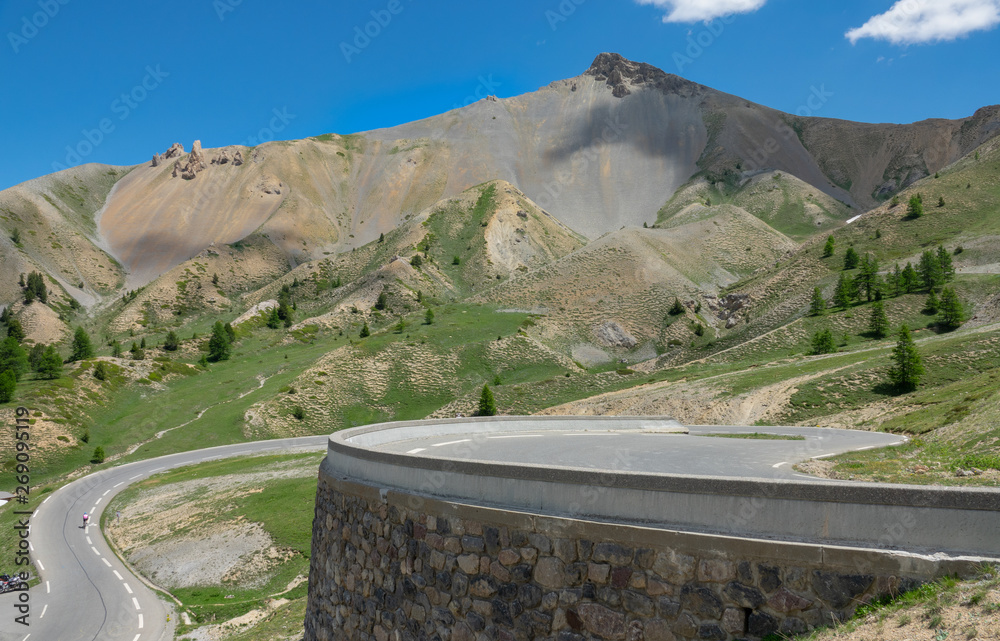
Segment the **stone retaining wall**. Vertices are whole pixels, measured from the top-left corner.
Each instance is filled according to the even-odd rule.
[[[460,504],[375,488],[332,477],[324,466],[320,474],[314,526],[305,641],[440,639],[444,641],[551,639],[561,641],[592,639],[645,641],[760,639],[772,632],[796,633],[848,617],[859,603],[909,587],[937,575],[969,572],[972,563],[940,561],[905,554],[814,545],[742,539],[552,517]]]

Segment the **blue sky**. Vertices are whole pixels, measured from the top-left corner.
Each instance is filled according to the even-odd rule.
[[[959,118],[999,101],[1000,0],[913,0],[814,2],[803,0],[571,0],[486,2],[403,0],[264,2],[260,0],[103,0],[5,0],[0,7],[0,71],[2,75],[0,189],[81,161],[135,165],[181,141],[187,150],[196,138],[207,148],[268,139],[295,139],[329,132],[348,133],[397,124],[444,112],[485,94],[516,95],[583,72],[600,51],[613,51],[732,94],[788,112],[800,111],[816,89],[829,97],[813,115],[873,122],[909,122],[932,117]]]

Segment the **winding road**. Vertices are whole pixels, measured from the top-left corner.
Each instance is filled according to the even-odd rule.
[[[15,622],[18,593],[0,594],[0,641],[166,641],[173,638],[173,622],[167,620],[171,609],[140,579],[133,575],[111,550],[98,527],[104,507],[129,484],[163,470],[234,456],[293,450],[326,450],[330,437],[325,435],[223,446],[165,456],[106,469],[70,483],[49,495],[31,517],[31,555],[42,582],[28,591],[29,627]],[[619,433],[601,428],[599,417],[586,417],[566,424],[566,429],[532,433],[492,433],[483,439],[475,435],[396,440],[383,446],[386,451],[454,459],[474,459],[568,467],[627,469],[680,474],[695,473],[718,476],[742,475],[763,478],[787,478],[795,473],[790,464],[809,458],[818,458],[843,452],[903,443],[900,437],[877,433],[809,428],[750,428],[728,427],[690,428],[690,434]],[[805,440],[753,440],[698,437],[711,434],[755,431],[798,436]],[[92,525],[83,528],[82,513],[90,512]]]
[[[114,496],[136,481],[164,470],[227,457],[290,450],[326,450],[328,435],[230,445],[170,455],[110,468],[74,481],[49,495],[31,517],[31,557],[42,581],[28,592],[29,626],[13,621],[20,613],[14,607],[20,595],[16,593],[0,594],[0,641],[166,641],[173,638],[173,622],[167,622],[169,608],[143,581],[132,574],[111,550],[99,528],[101,513]],[[85,511],[91,514],[91,526],[83,527],[82,516]]]

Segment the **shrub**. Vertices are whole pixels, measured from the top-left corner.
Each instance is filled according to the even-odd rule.
[[[107,365],[104,361],[99,361],[96,365],[93,372],[94,378],[101,381],[106,381],[110,375],[110,371]]]
[[[105,462],[106,456],[103,447],[97,446],[94,451],[93,456],[91,462],[97,464],[101,464]]]
[[[292,414],[294,418],[300,421],[304,420],[305,416],[305,410],[300,406],[295,406],[292,411]]]

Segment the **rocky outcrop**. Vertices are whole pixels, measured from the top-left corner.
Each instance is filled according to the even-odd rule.
[[[750,296],[747,294],[729,294],[720,299],[709,295],[705,297],[706,304],[719,320],[726,321],[726,328],[731,329],[737,325],[742,315],[738,313],[750,304]]]
[[[195,178],[199,172],[206,169],[205,156],[201,146],[200,140],[196,140],[193,144],[191,152],[185,161],[179,160],[175,162],[172,174],[173,177],[180,177],[186,180],[191,180]],[[175,143],[175,147],[179,146]],[[175,148],[171,147],[171,151]]]
[[[593,76],[599,81],[605,81],[615,97],[622,98],[632,93],[631,88],[643,86],[653,87],[668,92],[686,96],[696,95],[703,89],[701,86],[673,74],[668,74],[650,64],[633,62],[616,53],[603,53],[598,55],[585,75]]]
[[[185,153],[183,145],[180,143],[175,143],[161,156],[161,160],[167,160],[176,158],[180,158]]]
[[[235,166],[239,166],[243,164],[243,159],[241,151],[234,147],[227,147],[220,150],[219,155],[211,160],[211,164],[216,165],[224,165],[231,162]]]
[[[612,321],[606,321],[599,326],[596,330],[597,337],[607,346],[631,349],[635,347],[638,343],[635,337],[616,322]]]

